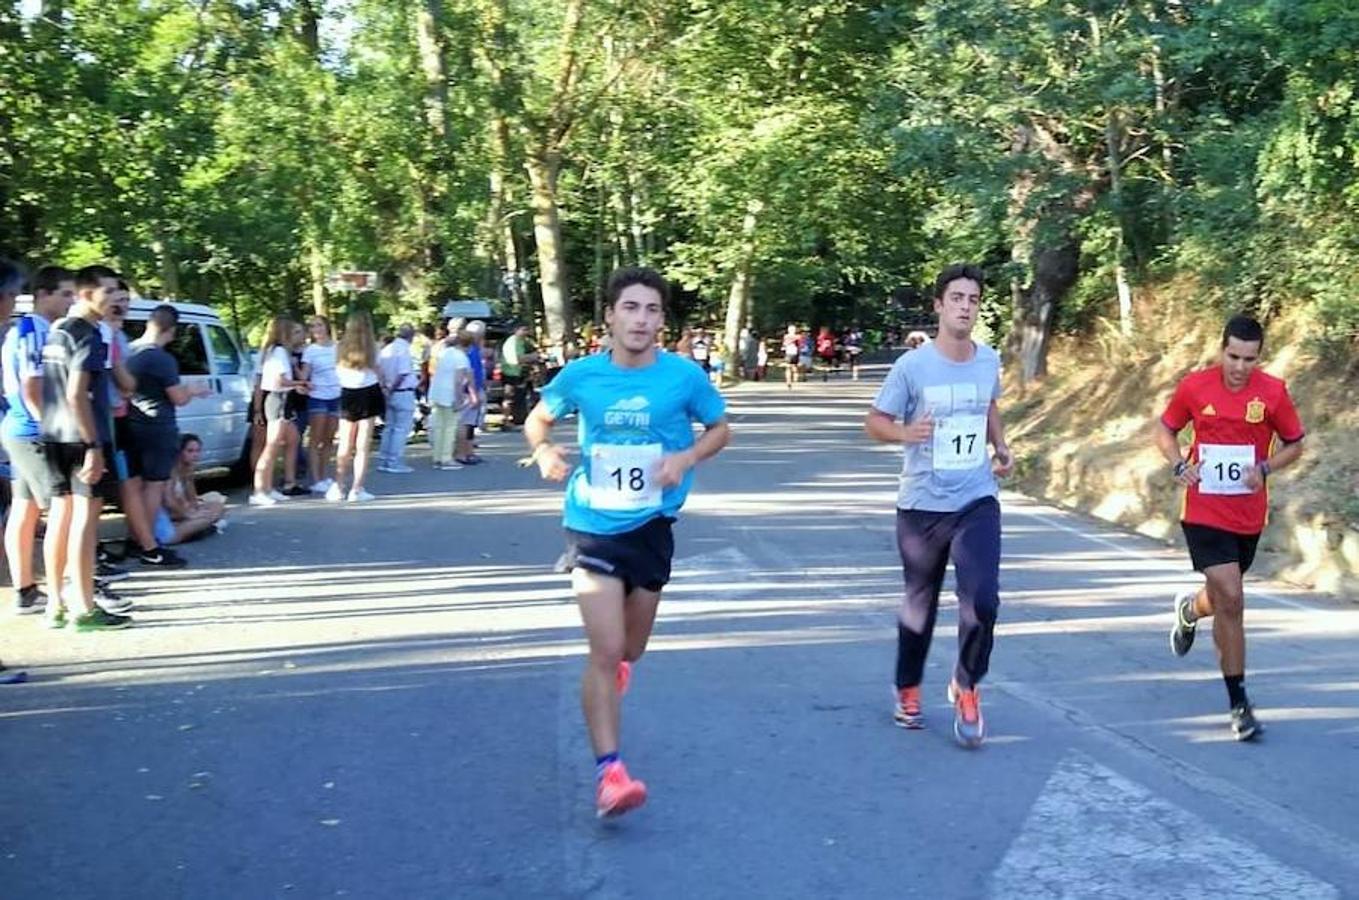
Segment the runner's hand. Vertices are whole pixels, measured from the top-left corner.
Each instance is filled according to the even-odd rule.
[[[546,480],[555,481],[562,481],[570,474],[571,468],[566,459],[567,451],[558,445],[550,444],[540,448],[536,456],[536,460],[542,477]]]
[[[992,469],[995,476],[1001,478],[1008,477],[1012,472],[1014,468],[1014,459],[1012,454],[1007,447],[995,447],[992,462]]]
[[[683,452],[667,455],[662,458],[657,465],[655,476],[657,484],[663,488],[675,486],[681,482],[688,471],[695,463],[692,451],[683,451]]]
[[[1243,479],[1246,486],[1253,492],[1261,490],[1265,484],[1265,477],[1260,467],[1257,465],[1247,469]]]
[[[1186,463],[1184,470],[1179,474],[1175,476],[1175,480],[1179,485],[1187,487],[1197,484],[1200,480],[1199,465]]]
[[[104,474],[105,468],[102,452],[96,449],[91,449],[86,451],[82,465],[75,475],[78,479],[91,486],[97,484]]]
[[[903,442],[907,444],[919,444],[927,442],[932,438],[934,427],[934,421],[931,412],[927,411],[923,418],[903,425]]]

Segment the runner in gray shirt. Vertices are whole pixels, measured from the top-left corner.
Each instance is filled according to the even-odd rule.
[[[998,355],[971,337],[979,310],[983,276],[977,266],[961,265],[944,270],[934,284],[934,308],[939,317],[938,339],[896,360],[864,423],[868,434],[877,441],[904,445],[904,462],[897,505],[897,535],[905,583],[904,600],[899,614],[895,721],[904,728],[923,728],[919,687],[938,609],[939,595],[950,558],[954,563],[959,604],[959,654],[947,695],[955,710],[954,735],[964,747],[977,747],[986,735],[977,685],[987,672],[999,602],[1000,514],[996,476],[1006,476],[1014,464],[1004,438],[997,402],[1000,392]],[[988,456],[987,445],[994,447],[994,459]]]

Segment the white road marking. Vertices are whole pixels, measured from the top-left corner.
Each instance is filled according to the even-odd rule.
[[[1035,802],[1018,835],[992,878],[992,898],[1076,898],[1185,900],[1214,896],[1289,898],[1293,900],[1321,900],[1341,896],[1337,888],[1277,860],[1252,845],[1220,833],[1202,819],[1079,753],[1071,753],[1063,759]]]

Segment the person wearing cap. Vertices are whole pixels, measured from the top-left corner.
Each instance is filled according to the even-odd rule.
[[[414,335],[414,327],[408,323],[398,328],[397,336],[382,349],[378,358],[378,369],[386,402],[385,425],[379,446],[378,471],[396,474],[410,473],[414,470],[403,462],[404,453],[413,425],[416,402],[415,394],[419,379],[414,367],[410,342]]]

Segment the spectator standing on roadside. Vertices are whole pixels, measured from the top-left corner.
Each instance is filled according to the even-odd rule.
[[[133,439],[131,469],[139,474],[141,480],[140,497],[147,521],[151,523],[154,537],[154,523],[165,502],[165,492],[180,452],[176,408],[211,392],[206,383],[186,386],[181,383],[178,362],[166,348],[175,338],[179,315],[173,306],[163,303],[150,313],[143,336],[130,346],[126,365],[136,384],[129,405],[127,428]],[[154,565],[166,565],[165,559],[178,557],[157,540],[157,547],[150,553],[143,552],[142,559],[145,564],[149,557],[158,557],[162,561],[148,563]]]
[[[51,497],[51,485],[39,429],[42,401],[42,352],[53,323],[64,317],[75,299],[75,274],[58,266],[44,266],[32,277],[33,310],[8,328],[0,352],[6,408],[0,431],[0,438],[11,465],[12,498],[5,529],[5,548],[15,596],[14,609],[17,614],[41,613],[47,599],[36,583],[34,560],[37,528],[42,511],[48,508]],[[13,298],[0,301],[0,314],[7,304],[12,311]],[[0,283],[0,293],[7,290]]]
[[[460,470],[463,465],[454,459],[459,427],[460,410],[469,402],[469,387],[471,383],[471,365],[465,350],[458,345],[458,336],[452,336],[436,347],[431,361],[432,367],[428,395],[432,410],[430,436],[432,463],[437,470]]]
[[[415,394],[418,382],[414,367],[410,342],[414,334],[414,327],[404,323],[398,330],[397,337],[381,350],[378,357],[378,370],[386,400],[386,410],[378,457],[377,471],[396,474],[410,473],[414,470],[404,463],[404,455],[413,424],[416,401]]]
[[[505,385],[506,396],[504,402],[508,408],[507,422],[517,426],[522,425],[527,415],[528,383],[529,372],[527,368],[537,361],[538,357],[528,338],[529,329],[526,324],[519,324],[505,341],[502,347],[500,368]]]
[[[377,349],[371,318],[367,312],[360,311],[350,314],[338,345],[337,360],[337,377],[341,386],[341,412],[335,482],[328,490],[325,499],[329,502],[365,502],[374,498],[364,487],[376,418],[384,414],[384,396],[377,368]],[[349,490],[345,491],[345,482],[350,482]]]
[[[467,324],[466,331],[469,343],[465,347],[471,367],[474,391],[468,406],[464,408],[461,419],[466,441],[466,453],[457,461],[465,465],[473,465],[483,463],[483,459],[475,453],[475,439],[477,429],[483,426],[487,403],[486,388],[486,369],[484,353],[485,323],[479,320],[473,320]]]
[[[265,444],[255,468],[254,491],[248,502],[254,506],[272,506],[288,497],[274,488],[274,470],[277,457],[288,448],[296,446],[295,439],[289,440],[289,433],[297,431],[288,416],[289,396],[296,387],[305,386],[305,382],[296,377],[291,350],[294,323],[286,317],[279,316],[272,320],[261,353],[261,387],[264,394],[263,407],[267,428]],[[291,467],[293,487],[296,487],[295,457],[291,460],[284,458],[285,479]]]
[[[337,362],[337,349],[329,319],[323,316],[314,316],[309,323],[311,341],[303,351],[303,361],[306,366],[311,386],[307,399],[308,430],[309,438],[308,472],[312,483],[310,487],[311,492],[325,495],[334,480],[330,473],[330,457],[338,427],[341,389],[336,370]]]

